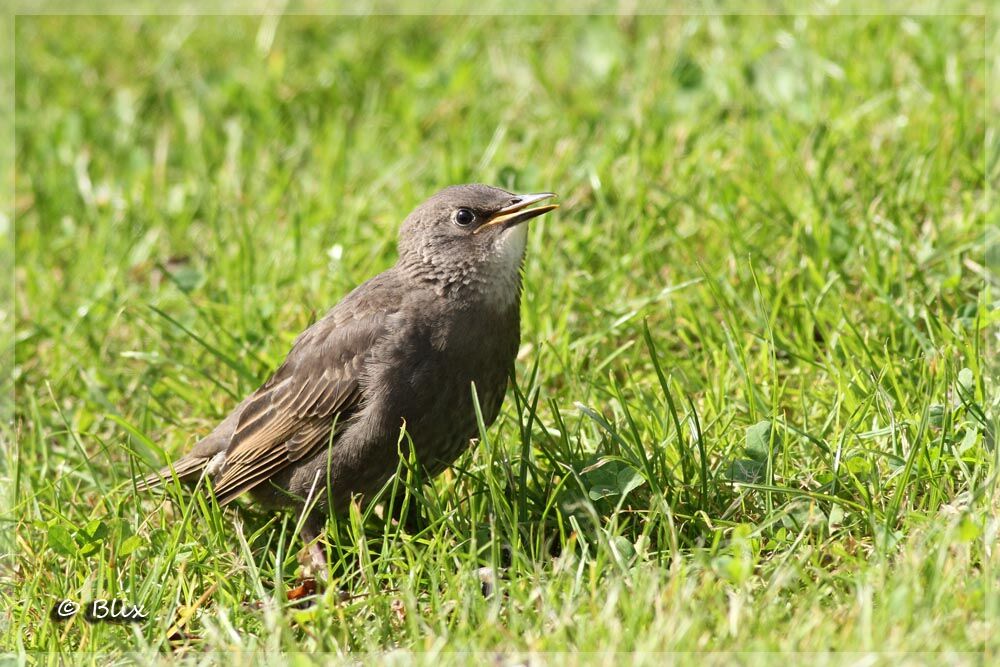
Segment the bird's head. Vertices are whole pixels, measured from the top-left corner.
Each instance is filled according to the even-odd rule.
[[[519,278],[527,232],[526,221],[557,208],[556,204],[534,205],[555,196],[551,193],[531,194],[514,194],[501,189],[479,184],[446,187],[418,206],[405,220],[400,231],[399,250],[401,263],[425,277],[454,284],[489,285],[501,286]]]

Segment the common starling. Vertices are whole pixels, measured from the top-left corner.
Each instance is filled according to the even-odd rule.
[[[398,260],[393,267],[362,284],[299,336],[279,369],[182,458],[137,483],[142,490],[174,477],[190,481],[208,475],[220,506],[247,491],[265,507],[301,509],[309,505],[303,532],[313,560],[322,560],[314,541],[325,521],[325,512],[343,512],[353,496],[372,497],[392,477],[399,464],[401,429],[410,437],[418,462],[430,477],[440,473],[463,453],[478,430],[473,400],[475,390],[484,423],[490,426],[499,412],[519,344],[521,276],[528,220],[557,208],[556,204],[532,205],[555,196],[551,193],[519,195],[481,184],[447,187],[417,207],[403,222],[398,241]]]

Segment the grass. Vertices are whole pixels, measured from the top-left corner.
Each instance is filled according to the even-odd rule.
[[[998,45],[982,16],[16,17],[16,285],[15,412],[4,451],[6,548],[1,649],[14,654],[75,651],[103,664],[181,655],[196,659],[232,652],[267,661],[260,651],[324,651],[349,659],[465,663],[469,652],[498,661],[597,662],[627,651],[638,664],[661,664],[663,651],[689,662],[771,662],[775,651],[813,652],[812,663],[849,663],[865,652],[876,663],[982,664],[999,649],[996,361],[987,352],[996,328],[996,207],[986,200],[1000,173],[985,48]],[[561,210],[531,224],[517,378],[499,419],[455,468],[425,487],[403,469],[408,506],[426,518],[426,529],[411,534],[366,510],[330,521],[330,556],[346,602],[330,587],[308,609],[287,598],[297,579],[295,517],[268,516],[247,505],[222,511],[202,494],[135,495],[131,480],[191,445],[277,366],[297,333],[361,281],[392,264],[397,225],[412,206],[445,184],[475,181],[561,194]],[[144,605],[150,620],[133,626],[50,621],[49,608],[60,599],[116,598]],[[477,569],[503,570],[492,596],[484,597]]]

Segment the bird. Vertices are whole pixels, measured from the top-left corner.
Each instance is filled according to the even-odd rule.
[[[498,418],[520,343],[520,303],[528,221],[558,208],[554,193],[516,194],[480,183],[445,187],[412,210],[400,226],[395,265],[361,284],[297,337],[279,368],[183,457],[137,481],[136,491],[153,488],[175,478],[189,483],[207,476],[220,507],[247,493],[263,508],[300,510],[300,533],[314,567],[322,569],[326,556],[318,544],[328,515],[343,513],[353,500],[365,501],[376,495],[398,470],[404,433],[410,440],[418,463],[429,479],[452,465],[479,433],[474,395],[487,428]]]

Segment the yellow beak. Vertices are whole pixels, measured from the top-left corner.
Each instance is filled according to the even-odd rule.
[[[535,203],[557,196],[553,193],[540,193],[536,194],[517,195],[514,203],[497,211],[486,222],[476,229],[474,233],[479,233],[486,229],[500,225],[510,227],[521,223],[535,217],[542,215],[559,207],[558,204],[550,204],[533,208],[527,208]]]

